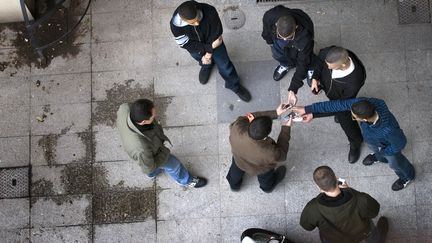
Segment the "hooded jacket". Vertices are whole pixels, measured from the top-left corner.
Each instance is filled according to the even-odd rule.
[[[170,22],[170,27],[176,42],[180,47],[185,49],[191,53],[199,53],[203,55],[206,53],[213,53],[212,43],[221,36],[223,31],[221,22],[218,14],[215,8],[208,4],[195,2],[198,11],[199,25],[195,26],[188,25],[187,22],[183,21],[180,16],[177,8],[175,11]]]
[[[299,9],[293,9],[287,8],[281,5],[279,5],[265,12],[263,19],[263,27],[262,36],[269,46],[273,44],[277,38],[276,29],[276,23],[280,17],[288,15],[293,16],[298,26],[294,41],[284,48],[284,55],[289,58],[296,61],[296,70],[293,76],[289,89],[295,93],[297,93],[298,89],[303,86],[303,81],[306,77],[313,53],[314,41],[314,28],[313,23],[309,16],[306,13]]]

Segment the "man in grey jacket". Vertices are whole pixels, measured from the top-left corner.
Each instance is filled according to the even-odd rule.
[[[164,171],[180,185],[198,188],[207,185],[207,179],[196,176],[191,176],[188,171],[181,162],[176,157],[171,154],[169,149],[164,144],[165,140],[171,143],[164,133],[161,125],[155,120],[156,112],[153,102],[147,99],[139,99],[130,104],[126,103],[121,105],[117,113],[117,126],[119,130],[123,146],[125,150],[131,159],[138,162],[143,172],[151,178],[156,177],[160,172]]]

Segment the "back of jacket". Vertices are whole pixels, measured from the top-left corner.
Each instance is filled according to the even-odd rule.
[[[117,113],[117,119],[116,123],[119,130],[120,135],[123,147],[126,152],[131,159],[138,162],[143,172],[147,174],[164,164],[167,160],[171,150],[164,146],[164,142],[170,140],[164,135],[162,127],[158,124],[154,124],[154,128],[143,133],[138,130],[130,119],[130,111],[129,104],[126,103],[121,105]]]
[[[319,202],[323,194],[318,195],[318,196],[310,201],[305,207],[301,215],[300,223],[303,228],[310,231],[318,227],[321,235],[327,240],[332,243],[352,243],[359,242],[366,238],[371,229],[372,218],[376,217],[378,215],[380,207],[379,203],[369,195],[365,193],[359,192],[351,188],[341,189],[345,193],[349,193],[353,196],[349,201],[339,206],[330,207],[323,205]]]

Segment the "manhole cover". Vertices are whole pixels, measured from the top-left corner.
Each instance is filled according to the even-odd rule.
[[[0,198],[11,198],[26,197],[28,196],[29,180],[29,167],[22,167],[20,168],[14,168],[0,169]]]
[[[227,8],[226,9],[225,7],[223,16],[225,24],[229,29],[238,29],[242,27],[245,23],[246,19],[244,12],[240,10],[237,6],[232,6]]]
[[[398,2],[399,20],[399,24],[408,24],[427,23],[431,23],[430,7],[429,0],[399,0]]]

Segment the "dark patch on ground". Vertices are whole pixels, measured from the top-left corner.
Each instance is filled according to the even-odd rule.
[[[57,141],[60,135],[54,134],[49,134],[51,135],[46,135],[41,137],[38,142],[39,147],[41,147],[43,149],[44,153],[44,157],[46,161],[49,166],[53,165],[56,163],[55,161]]]
[[[11,41],[15,51],[10,52],[5,61],[0,64],[0,71],[4,71],[8,66],[16,68],[33,65],[39,68],[46,68],[51,62],[53,58],[60,56],[64,58],[68,58],[75,57],[80,51],[80,46],[73,44],[77,38],[85,34],[80,32],[78,29],[69,34],[66,38],[49,48],[43,50],[46,59],[46,63],[41,63],[38,56],[31,45],[29,36],[23,22],[18,23],[0,24],[0,31],[7,28],[16,33],[15,39]],[[35,35],[38,45],[42,46],[52,42],[57,39],[69,30],[79,19],[78,12],[81,11],[84,0],[71,0],[71,4],[69,9],[66,8],[58,10],[48,21],[38,26],[35,30],[36,35]],[[3,35],[0,36],[4,36],[0,40],[0,46],[6,41],[6,37]]]
[[[163,127],[164,126],[166,125],[166,111],[169,104],[171,104],[172,100],[172,97],[163,97],[161,98],[156,98],[155,101],[155,105],[157,112],[157,119]]]
[[[147,190],[145,191],[115,192],[103,193],[97,194],[93,196],[93,211],[94,223],[98,224],[101,223],[113,223],[142,221],[150,217],[155,218],[156,207],[155,198],[155,190]]]
[[[53,184],[52,182],[44,179],[41,179],[31,183],[31,193],[34,197],[35,196],[54,195]]]
[[[95,154],[95,145],[93,144],[95,140],[94,137],[94,133],[92,133],[89,129],[88,131],[79,133],[77,134],[85,146],[85,157],[78,162],[91,163],[94,161],[93,159]]]
[[[92,193],[92,164],[67,164],[62,171],[61,179],[67,194],[77,194]]]
[[[68,195],[59,195],[59,196],[41,197],[32,197],[31,200],[31,206],[41,199],[42,199],[45,201],[51,200],[55,202],[58,205],[62,205],[66,203],[72,205],[73,203],[73,197]]]
[[[153,85],[147,87],[143,87],[139,82],[133,85],[134,79],[130,79],[126,80],[125,84],[116,84],[110,89],[106,91],[106,100],[98,102],[93,115],[93,121],[95,125],[103,124],[111,127],[115,127],[116,115],[117,111],[120,105],[125,102],[131,102],[136,99],[143,98],[147,98],[152,99],[154,91]]]

